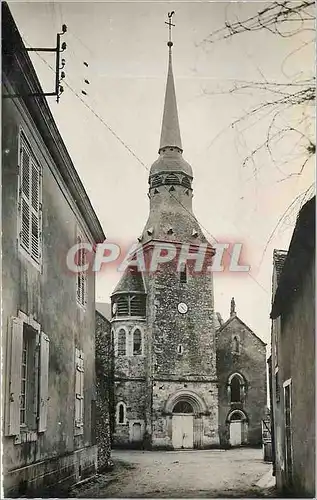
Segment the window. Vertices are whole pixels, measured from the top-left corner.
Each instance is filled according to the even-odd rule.
[[[81,306],[85,307],[87,302],[87,271],[81,271],[77,273],[77,285],[76,289],[77,301]],[[84,248],[80,248],[77,253],[77,266],[84,266],[86,262],[86,252]],[[77,243],[79,244],[83,243],[83,239],[80,235],[77,238]]]
[[[177,348],[178,355],[179,354],[183,354],[183,347],[180,343]]]
[[[120,295],[116,302],[117,306],[116,310],[116,314],[118,317],[127,316],[138,316],[145,317],[146,313],[146,297],[142,294],[126,295]]]
[[[279,379],[278,370],[276,370],[275,377],[275,390],[276,402],[279,402],[280,400],[280,388]]]
[[[77,434],[83,433],[84,413],[84,354],[81,350],[76,348],[75,351],[75,426],[77,430]]]
[[[238,354],[240,353],[240,343],[239,338],[238,336],[234,336],[232,342],[232,349],[233,353]]]
[[[180,274],[180,283],[187,283],[187,266],[184,264],[181,265]]]
[[[239,381],[239,379],[236,375],[231,381],[231,402],[241,402],[240,379]]]
[[[174,406],[173,411],[173,413],[193,413],[193,409],[190,403],[186,401],[180,401]]]
[[[24,334],[23,336],[22,359],[21,382],[20,408],[20,425],[26,425],[26,416],[27,406],[26,402],[27,396],[27,373],[29,362],[29,354],[28,343]]]
[[[21,379],[20,402],[20,426],[25,429],[32,430],[36,428],[36,421],[35,419],[37,411],[37,373],[36,366],[38,362],[36,355],[36,331],[24,322],[23,327],[22,352],[21,365]]]
[[[22,313],[18,313],[24,316],[12,319],[11,328],[11,354],[9,379],[10,383],[10,391],[5,424],[5,435],[13,436],[17,436],[25,431],[34,431],[43,432],[46,430],[48,405],[48,380],[49,358],[49,340],[47,336],[44,332],[40,332],[40,325]]]
[[[126,354],[126,332],[124,329],[120,329],[118,333],[118,356],[125,356]]]
[[[141,355],[142,353],[142,335],[140,329],[136,329],[133,333],[133,355]]]
[[[117,404],[116,419],[118,424],[125,424],[126,422],[126,405],[122,402],[121,402]]]
[[[27,142],[22,131],[20,135],[19,176],[19,198],[18,202],[19,224],[19,246],[35,263],[40,264],[41,260],[42,216],[41,215],[42,207],[41,203],[42,191],[42,181],[41,170]]]
[[[239,374],[238,373],[230,376],[228,385],[229,387],[229,398],[231,403],[241,403],[243,402],[245,387],[244,381],[243,377]]]
[[[291,383],[291,378],[283,383],[284,395],[284,422],[285,430],[284,428],[285,436],[285,440],[286,476],[287,486],[291,486],[293,481],[292,472],[293,459],[292,444],[292,406]]]
[[[233,412],[230,417],[230,422],[233,421],[241,421],[243,418],[243,414],[242,416],[241,412]]]

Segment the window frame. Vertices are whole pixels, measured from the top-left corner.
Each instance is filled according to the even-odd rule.
[[[23,409],[21,408],[22,392],[22,386],[20,395],[20,432],[37,431],[37,419],[40,402],[38,396],[38,389],[40,373],[38,348],[39,344],[39,336],[36,330],[26,322],[23,322],[22,339],[22,352],[21,367],[23,367],[23,359],[24,345],[26,345],[25,382],[25,391],[24,395],[25,399],[25,403]],[[21,411],[24,411],[24,421],[21,423]],[[24,380],[22,371],[21,369],[21,387],[23,379]]]
[[[227,384],[229,403],[231,405],[240,404],[240,405],[245,403],[246,393],[246,381],[244,377],[238,372],[234,372],[229,376]],[[239,380],[240,396],[240,401],[232,401],[232,386],[231,388],[232,380],[236,378]]]
[[[293,421],[292,416],[292,406],[293,402],[292,387],[292,379],[290,378],[283,382],[283,429],[285,441],[284,445],[285,467],[288,481],[293,482],[294,451],[293,448],[293,438],[292,425]],[[286,393],[288,393],[289,407],[287,413],[286,404]],[[287,433],[289,433],[289,447],[290,455],[288,455],[287,438]],[[289,421],[287,425],[287,416]]]
[[[122,326],[121,326],[117,329],[116,334],[116,349],[115,351],[116,357],[126,357],[128,353],[128,332],[126,328]],[[120,344],[119,340],[120,332],[124,332],[124,345],[125,349],[124,350],[124,354],[120,353],[119,352],[119,344]]]
[[[239,355],[241,354],[241,345],[240,336],[237,334],[233,334],[232,337],[232,343],[231,350],[232,354]],[[238,350],[235,349],[236,345],[238,348]]]
[[[22,127],[19,127],[18,144],[18,172],[17,195],[17,236],[19,253],[29,261],[38,271],[42,272],[43,240],[43,216],[42,212],[43,178],[43,170],[32,147]],[[27,197],[23,191],[23,170],[22,151],[25,150],[29,156],[29,196]],[[29,222],[29,244],[24,246],[22,239],[23,215],[23,201],[27,204],[30,219]],[[33,164],[36,168],[38,173],[38,209],[35,209],[32,205],[33,192],[32,189],[32,180]],[[34,256],[32,249],[32,239],[33,235],[32,230],[32,215],[35,216],[38,224],[38,257]]]
[[[179,277],[181,285],[182,284],[186,284],[187,282],[187,277],[188,279],[187,272],[187,265],[186,263],[182,263],[180,266]]]
[[[80,271],[75,274],[76,278],[76,303],[81,309],[85,311],[87,307],[88,289],[88,278],[87,271]],[[78,265],[85,265],[85,249],[79,249],[77,253],[79,261]],[[83,231],[79,230],[77,231],[76,244],[80,244],[84,243]]]
[[[183,355],[184,351],[183,345],[182,344],[178,344],[177,349],[177,354],[179,355]]]
[[[126,405],[123,401],[119,401],[116,406],[116,424],[119,425],[126,425],[127,423],[127,409]],[[124,421],[120,422],[120,407],[124,408],[123,409],[123,420]]]
[[[281,391],[280,380],[279,371],[278,367],[275,368],[274,379],[275,397],[275,399],[276,403],[280,403],[281,399]]]
[[[17,317],[12,317],[10,322],[11,334],[9,337],[11,344],[9,351],[9,359],[7,384],[8,395],[6,399],[4,419],[4,435],[13,437],[15,446],[22,443],[36,441],[40,433],[44,432],[47,428],[48,404],[48,395],[49,387],[48,383],[49,365],[49,339],[46,334],[42,331],[40,324],[31,317],[19,310]],[[20,424],[20,411],[21,371],[23,339],[24,335],[24,328],[30,330],[26,333],[31,337],[33,359],[31,368],[34,372],[33,379],[34,383],[28,415],[32,414],[22,426]],[[47,347],[46,351],[47,355],[43,361],[42,356],[44,343]],[[12,331],[15,327],[15,333]]]
[[[143,354],[143,332],[141,328],[137,326],[131,331],[132,339],[132,356],[142,356]],[[134,343],[135,345],[134,338],[136,332],[139,332],[140,334],[140,347],[138,352],[135,352]]]

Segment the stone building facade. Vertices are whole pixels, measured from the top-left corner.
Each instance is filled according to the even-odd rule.
[[[261,422],[266,404],[266,379],[265,344],[236,316],[224,324],[219,314],[214,312],[214,293],[212,272],[208,269],[216,252],[204,235],[192,210],[193,186],[193,170],[184,159],[179,127],[172,64],[172,42],[168,42],[169,61],[159,156],[150,169],[148,194],[150,205],[149,216],[130,262],[112,295],[112,325],[114,340],[114,394],[116,409],[116,418],[113,446],[172,449],[187,448],[209,448],[229,445],[228,422],[238,415],[245,424],[242,437],[243,443],[253,444],[261,442]],[[234,407],[228,399],[228,381],[234,374],[245,391],[243,405],[239,401]],[[232,332],[239,334],[241,351],[239,357],[232,357]],[[152,266],[154,256],[160,259],[159,266]],[[165,258],[168,252],[174,252],[175,259]],[[196,264],[201,260],[205,263],[198,272]],[[221,361],[217,366],[217,341]],[[225,348],[230,353],[228,358],[224,352]],[[145,266],[140,269],[141,260]]]
[[[315,206],[315,196],[300,209],[288,252],[274,251],[273,291],[271,316],[272,320],[271,396],[273,434],[274,438],[274,457],[276,484],[281,493],[298,497],[315,498],[315,376]]]
[[[236,314],[234,298],[232,299],[230,317],[217,331],[217,371],[219,387],[219,430],[220,442],[222,447],[245,445],[260,445],[262,441],[262,421],[266,414],[267,401],[266,380],[266,345]]]
[[[96,333],[95,348],[96,370],[96,428],[96,442],[98,446],[98,471],[101,472],[109,467],[111,460],[111,437],[114,430],[114,404],[113,379],[114,359],[112,331],[110,321],[96,309]]]
[[[7,5],[2,2],[2,91],[5,96],[2,101],[2,346],[3,359],[2,396],[3,433],[2,444],[3,484],[5,497],[31,496],[50,486],[53,498],[62,488],[96,472],[97,448],[94,435],[95,391],[95,274],[69,272],[66,263],[67,252],[81,239],[93,245],[105,239],[103,231],[87,196],[55,123],[28,54]],[[29,94],[40,94],[35,98]]]
[[[172,65],[172,45],[170,42],[168,72],[159,156],[151,168],[149,178],[150,213],[142,234],[139,238],[139,249],[148,263],[158,249],[163,254],[171,243],[178,255],[180,266],[176,265],[175,261],[160,263],[154,273],[148,269],[144,272],[128,267],[112,296],[112,324],[115,342],[115,373],[116,427],[114,435],[114,445],[149,446],[153,448],[199,448],[219,446],[218,427],[215,339],[212,273],[205,272],[195,273],[191,261],[179,256],[183,243],[198,255],[202,245],[206,245],[206,261],[210,263],[214,251],[204,236],[192,210],[193,174],[191,166],[184,160],[179,128]]]

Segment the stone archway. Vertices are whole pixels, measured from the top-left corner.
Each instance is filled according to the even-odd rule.
[[[192,407],[194,414],[203,413],[207,413],[207,406],[203,398],[199,395],[193,391],[184,389],[182,389],[169,396],[165,404],[164,411],[167,413],[172,413],[175,406],[178,402],[183,401],[189,403]]]
[[[197,394],[192,391],[184,390],[180,390],[169,397],[165,405],[165,411],[170,415],[172,427],[172,436],[171,434],[172,445],[174,449],[191,449],[195,447],[199,447],[202,441],[203,425],[202,418],[202,414],[208,410],[203,399]]]
[[[229,426],[229,443],[231,447],[240,446],[247,443],[247,427],[248,426],[246,414],[242,410],[234,409],[229,413],[227,418],[227,422]]]

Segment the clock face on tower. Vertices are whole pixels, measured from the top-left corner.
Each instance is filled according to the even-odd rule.
[[[186,314],[188,310],[188,307],[186,303],[181,302],[181,303],[178,304],[178,309],[179,313],[184,314]]]

